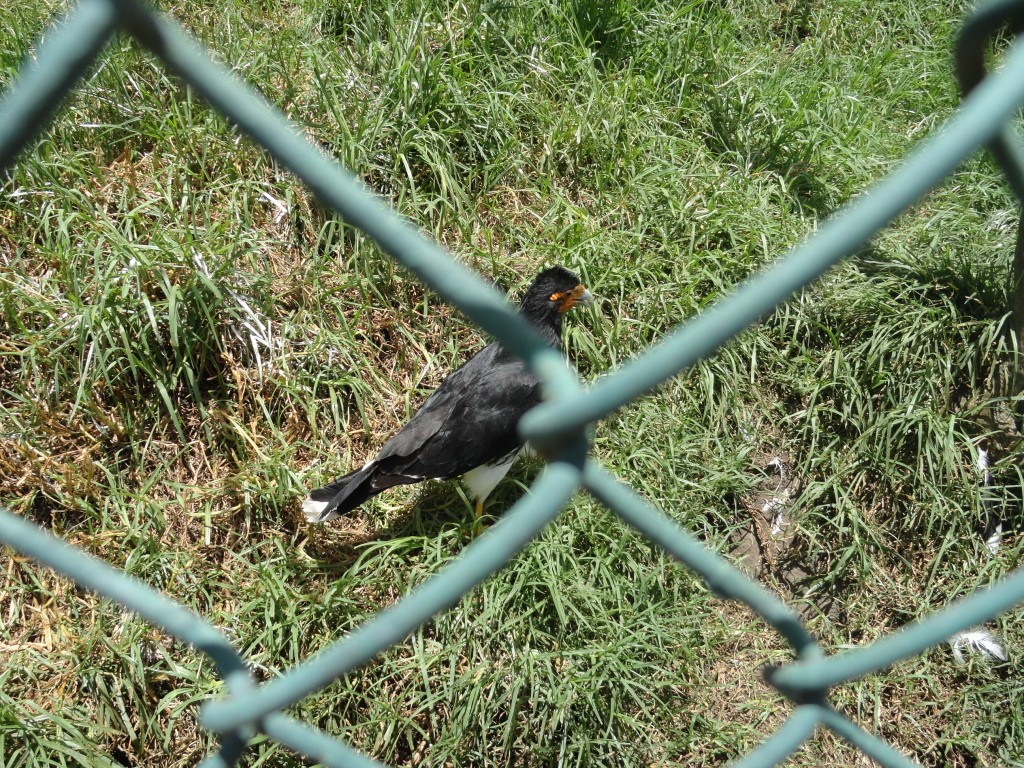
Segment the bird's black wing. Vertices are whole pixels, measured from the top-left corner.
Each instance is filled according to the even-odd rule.
[[[379,480],[388,483],[387,477],[450,478],[458,476],[473,468],[507,455],[522,444],[515,427],[521,416],[540,401],[539,383],[522,361],[509,354],[497,344],[491,344],[446,379],[402,429],[384,445],[375,461]]]

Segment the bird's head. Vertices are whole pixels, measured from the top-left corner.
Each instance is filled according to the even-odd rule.
[[[543,328],[549,328],[559,332],[561,324],[561,316],[579,303],[590,303],[594,298],[582,284],[577,276],[569,270],[559,266],[544,270],[537,276],[526,291],[521,304],[521,311],[536,324]]]
[[[563,267],[558,266],[544,270],[535,279],[525,293],[522,304],[524,309],[536,309],[546,315],[555,314],[563,314],[574,307],[577,303],[590,303],[594,299],[575,274]]]

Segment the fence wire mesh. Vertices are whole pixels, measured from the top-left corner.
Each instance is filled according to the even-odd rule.
[[[697,573],[718,596],[746,604],[787,639],[796,661],[765,670],[764,677],[795,706],[782,726],[736,764],[744,766],[776,765],[801,746],[819,726],[827,727],[884,766],[906,766],[914,764],[882,740],[864,730],[829,705],[829,688],[910,657],[1024,600],[1023,571],[869,645],[828,656],[789,607],[711,551],[589,457],[586,428],[706,356],[850,254],[943,179],[979,147],[989,147],[1017,196],[1024,201],[1024,145],[1008,123],[1024,100],[1024,45],[1012,44],[999,71],[987,76],[983,62],[990,38],[1006,28],[1017,34],[1024,26],[1024,3],[1001,0],[984,5],[966,22],[958,40],[956,60],[964,97],[962,108],[897,171],[824,224],[815,235],[699,317],[676,329],[659,345],[586,391],[564,362],[497,293],[366,192],[352,176],[301,138],[277,111],[253,89],[235,79],[175,24],[136,0],[82,0],[45,37],[32,64],[26,65],[0,108],[0,168],[9,167],[120,30],[132,36],[299,178],[323,201],[480,326],[526,360],[544,384],[548,400],[522,419],[521,434],[541,450],[548,464],[531,489],[496,526],[475,540],[453,564],[335,644],[268,683],[256,685],[244,660],[221,631],[144,584],[62,542],[22,518],[0,509],[0,541],[120,604],[207,655],[226,684],[228,695],[204,706],[200,723],[220,735],[220,747],[202,766],[235,766],[259,732],[328,767],[381,765],[327,734],[282,714],[282,709],[355,669],[422,626],[512,559],[555,518],[574,492],[583,487],[623,519]]]

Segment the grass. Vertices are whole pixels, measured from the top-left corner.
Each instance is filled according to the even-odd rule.
[[[13,509],[172,596],[223,629],[264,680],[328,645],[446,565],[472,536],[469,509],[455,483],[395,489],[337,525],[309,528],[297,507],[305,489],[366,459],[483,338],[343,222],[156,64],[122,38],[6,181],[0,211],[0,498]],[[526,5],[222,0],[173,3],[172,14],[287,113],[298,127],[460,259],[515,292],[544,264],[575,268],[603,303],[568,322],[569,355],[587,380],[606,374],[808,235],[819,221],[890,170],[956,108],[950,42],[967,7],[937,2],[540,2]],[[1017,207],[991,162],[979,154],[863,251],[708,360],[596,426],[595,456],[715,549],[733,555],[797,607],[829,652],[865,644],[1012,570],[1022,553],[1014,534],[991,556],[978,535],[982,511],[972,442],[989,434],[997,477],[1013,476],[1022,456],[1013,427],[993,434],[1001,381],[1013,373],[1003,333]],[[693,576],[584,495],[503,571],[378,660],[291,707],[290,713],[393,765],[719,765],[761,743],[789,710],[756,670],[788,659],[784,643],[745,608],[719,601]],[[34,563],[6,553],[0,592],[0,751],[5,766],[192,766],[212,748],[196,709],[221,686],[204,657]],[[946,645],[833,692],[842,710],[926,766],[1007,765],[1024,759],[1023,690],[1012,665],[957,664]],[[7,83],[59,3],[31,3],[6,10],[0,76]],[[785,537],[766,544],[756,519],[776,456],[798,482]],[[862,765],[863,757],[825,732],[792,757],[790,765]],[[267,741],[254,744],[248,765],[301,766],[301,758]],[[498,488],[489,508],[498,514],[527,488],[535,463]],[[991,622],[1014,655],[1022,639],[1019,608]],[[753,535],[764,545],[752,562],[737,555],[737,541]]]

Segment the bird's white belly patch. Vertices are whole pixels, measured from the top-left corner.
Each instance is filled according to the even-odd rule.
[[[484,500],[507,473],[518,457],[518,449],[492,464],[481,465],[465,473],[462,477],[462,481],[469,490],[474,500]]]

